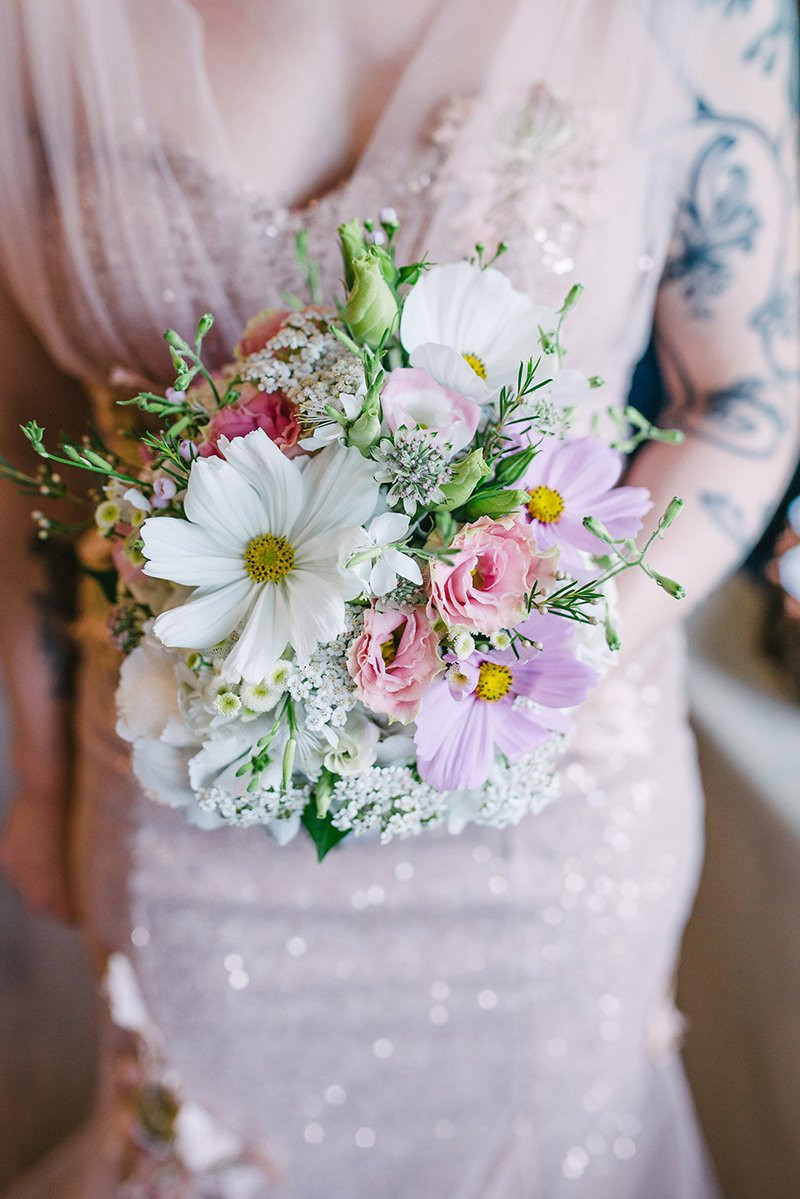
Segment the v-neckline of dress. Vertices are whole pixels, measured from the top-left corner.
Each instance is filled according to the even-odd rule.
[[[191,0],[173,0],[179,7],[183,8],[193,25],[198,44],[198,60],[202,65],[201,81],[219,138],[225,149],[231,177],[237,187],[265,212],[282,213],[288,221],[299,219],[326,201],[332,201],[356,180],[388,116],[394,111],[407,79],[415,69],[426,50],[432,33],[451,6],[451,0],[442,0],[434,7],[412,52],[397,74],[387,100],[373,123],[368,136],[349,164],[344,165],[340,173],[331,172],[332,182],[287,203],[267,194],[265,189],[246,174],[234,151],[233,143],[208,69],[206,24],[203,15]]]

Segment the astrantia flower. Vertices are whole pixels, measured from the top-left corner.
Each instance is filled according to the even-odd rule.
[[[400,330],[401,341],[410,355],[412,367],[422,367],[442,385],[484,403],[503,386],[515,384],[520,364],[540,354],[539,326],[550,332],[556,327],[556,317],[551,309],[531,303],[528,297],[514,289],[505,275],[492,268],[481,269],[465,261],[434,268],[422,276],[405,301]]]
[[[407,515],[413,516],[418,505],[425,507],[444,503],[446,497],[440,487],[451,479],[452,471],[448,463],[448,452],[431,433],[418,428],[413,430],[399,429],[393,439],[383,438],[372,453],[379,466],[374,476],[377,481],[388,484],[387,502],[391,506],[402,505]]]
[[[598,554],[604,552],[604,543],[584,528],[582,522],[586,516],[596,516],[615,538],[634,537],[641,527],[643,515],[653,506],[647,489],[627,486],[616,487],[622,468],[622,460],[619,454],[592,436],[570,441],[546,438],[517,487],[528,492],[528,501],[522,512],[531,525],[540,552],[556,545],[560,551],[560,566],[579,575],[586,569],[580,553]]]
[[[481,787],[490,776],[497,751],[512,763],[537,748],[555,732],[566,732],[570,723],[568,715],[557,710],[581,704],[597,676],[592,669],[576,659],[567,647],[572,633],[562,617],[537,617],[528,634],[543,646],[541,650],[496,651],[477,651],[467,663],[458,663],[458,671],[467,681],[465,686],[460,678],[436,680],[424,696],[415,734],[420,778],[440,790]]]
[[[185,500],[186,520],[169,517],[150,518],[142,527],[146,574],[198,589],[187,602],[159,615],[153,629],[165,645],[199,649],[212,647],[236,631],[239,635],[225,659],[224,677],[260,683],[290,643],[300,659],[305,659],[317,644],[334,638],[344,629],[344,601],[358,593],[362,584],[343,564],[363,534],[360,525],[373,512],[378,494],[369,463],[356,451],[333,446],[305,464],[304,469],[285,457],[261,429],[230,442],[220,439],[221,458],[199,459],[192,468]]]

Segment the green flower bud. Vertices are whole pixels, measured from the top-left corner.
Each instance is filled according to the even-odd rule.
[[[681,599],[685,598],[686,594],[685,590],[681,584],[674,580],[657,572],[651,568],[647,568],[647,572],[656,583],[671,596],[676,599]]]
[[[291,784],[297,748],[297,742],[295,738],[290,738],[287,742],[285,748],[282,763],[282,785],[284,790],[287,790]]]
[[[316,807],[316,814],[319,819],[324,819],[328,812],[332,798],[333,788],[336,776],[325,770],[319,779],[314,789],[314,796]]]
[[[201,316],[196,329],[196,336],[197,340],[202,340],[212,327],[214,323],[214,316],[210,313],[206,313]]]
[[[348,428],[346,441],[366,455],[369,451],[379,441],[381,430],[381,416],[379,400],[377,391],[370,390],[367,395],[361,413]]]
[[[621,645],[621,641],[618,632],[612,623],[609,614],[606,613],[604,623],[606,643],[610,651],[615,652],[619,650]]]
[[[396,297],[387,283],[376,251],[374,247],[352,261],[354,281],[348,295],[345,307],[345,318],[356,339],[375,349],[380,345],[386,334],[392,331],[397,321],[398,309]]]
[[[344,276],[345,286],[349,292],[354,282],[353,261],[365,255],[367,249],[365,241],[361,221],[354,219],[339,226],[338,231],[340,247],[344,270]]]
[[[443,485],[441,489],[445,496],[445,502],[441,507],[446,511],[450,511],[464,504],[472,495],[479,482],[488,476],[490,469],[484,460],[482,448],[478,448],[470,453],[454,467],[451,481]]]
[[[520,479],[538,452],[538,447],[531,446],[500,459],[495,471],[495,480],[497,484],[508,485],[515,483]]]
[[[592,516],[588,516],[583,519],[582,524],[588,531],[601,540],[610,545],[616,544],[615,540],[603,524],[598,520]]]
[[[484,515],[496,519],[510,514],[521,508],[528,498],[527,492],[515,489],[489,488],[476,493],[463,507],[461,511],[466,521],[473,521]]]
[[[684,503],[682,499],[676,496],[669,503],[662,516],[659,521],[659,529],[661,536],[665,530],[669,528],[681,512]]]

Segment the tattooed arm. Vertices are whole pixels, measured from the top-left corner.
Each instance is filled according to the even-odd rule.
[[[797,131],[791,100],[797,101],[797,79],[792,50],[797,47],[793,5],[784,0],[694,0],[699,5],[718,9],[705,70],[695,93],[695,115],[690,132],[690,168],[679,206],[672,249],[664,273],[657,303],[655,341],[672,408],[669,420],[684,430],[687,442],[679,449],[650,444],[633,463],[627,481],[649,486],[659,512],[674,493],[684,497],[687,509],[653,559],[653,564],[684,583],[690,605],[700,600],[746,556],[780,498],[797,461],[800,420],[800,260],[798,256]],[[677,617],[687,608],[647,589],[647,579],[627,576],[620,587],[628,630],[626,648],[635,648],[661,624]]]

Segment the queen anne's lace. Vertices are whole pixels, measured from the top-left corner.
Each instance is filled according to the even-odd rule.
[[[387,843],[395,837],[403,838],[420,833],[424,827],[441,823],[445,818],[446,796],[419,780],[414,771],[406,766],[394,765],[386,767],[372,767],[351,778],[340,780],[334,785],[332,805],[332,824],[341,831],[352,831],[357,837],[379,830],[381,843]]]
[[[358,699],[356,686],[347,669],[347,655],[349,647],[359,634],[363,623],[361,611],[348,606],[345,613],[346,630],[330,643],[318,645],[305,663],[298,663],[287,687],[292,700],[302,702],[305,714],[305,727],[314,734],[327,726],[342,727]]]

